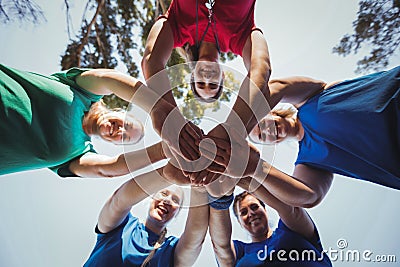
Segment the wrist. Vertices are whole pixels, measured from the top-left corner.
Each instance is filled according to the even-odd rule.
[[[261,183],[266,179],[268,174],[271,167],[271,165],[264,161],[265,160],[260,159],[252,176],[257,182]]]
[[[232,203],[234,199],[233,193],[232,193],[229,195],[225,195],[221,197],[215,197],[207,193],[209,206],[217,210],[225,210],[229,209],[229,208]]]

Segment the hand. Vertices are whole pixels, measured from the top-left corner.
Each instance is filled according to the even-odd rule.
[[[230,142],[217,137],[210,137],[203,139],[200,143],[200,148],[203,156],[215,162],[206,169],[212,172],[223,174],[233,177],[239,178],[253,175],[258,163],[260,159],[260,154],[258,150],[237,133],[235,129],[231,128],[227,131],[229,131]]]
[[[195,142],[201,140],[203,135],[201,129],[192,123],[187,121],[182,115],[178,109],[168,104],[160,104],[151,111],[151,116],[154,128],[164,141],[168,145],[172,152],[178,154],[186,160],[196,160],[200,157],[199,149]]]
[[[170,162],[174,160],[174,158],[163,167],[163,171],[162,174],[164,178],[173,183],[179,185],[190,185],[190,179],[184,175],[182,171],[174,166],[176,164]]]

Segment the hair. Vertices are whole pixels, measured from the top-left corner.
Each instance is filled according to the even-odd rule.
[[[110,112],[110,111],[106,106],[102,99],[101,100],[92,104],[89,110],[86,115],[88,119],[92,119],[96,120],[100,118],[103,114]]]
[[[238,211],[237,208],[237,204],[241,204],[239,203],[244,200],[247,196],[252,196],[258,200],[261,206],[265,209],[265,203],[258,198],[253,195],[250,193],[246,191],[243,192],[235,196],[233,203],[233,207],[232,205],[233,212],[236,218],[239,219]]]
[[[117,112],[122,113],[125,115],[125,120],[135,122],[139,124],[142,130],[141,135],[137,141],[133,143],[128,143],[131,144],[135,144],[139,142],[144,136],[144,127],[143,123],[134,116],[131,114],[120,108],[109,109],[106,105],[102,99],[101,100],[96,102],[92,104],[89,110],[86,115],[87,119],[93,120],[97,120],[102,116],[105,114],[113,112]]]
[[[220,96],[222,96],[224,79],[221,79],[221,81],[219,85],[218,92],[212,97],[207,99],[200,96],[197,91],[196,86],[194,79],[194,76],[193,71],[199,58],[198,49],[195,45],[189,45],[189,43],[185,43],[182,48],[178,50],[178,52],[185,60],[187,64],[188,62],[189,67],[192,71],[192,73],[190,79],[190,87],[196,99],[202,102],[209,103],[213,102],[219,99]]]
[[[154,246],[153,250],[150,252],[141,265],[141,267],[145,267],[150,261],[154,256],[158,248],[160,248],[164,241],[165,241],[167,232],[167,228],[164,228],[160,234],[160,235],[157,241]],[[177,215],[181,210],[182,208],[182,204],[184,200],[184,191],[178,186],[176,186],[180,191],[182,194],[181,203],[179,207]]]
[[[163,243],[164,242],[166,238],[167,230],[168,229],[164,228],[160,235],[160,236],[154,246],[154,249],[150,252],[141,265],[141,267],[145,267],[150,261],[154,256],[158,248],[160,248]]]
[[[292,117],[297,113],[297,109],[292,105],[288,105],[284,106],[281,106],[273,108],[270,112],[271,115],[274,115],[279,116],[283,118]]]

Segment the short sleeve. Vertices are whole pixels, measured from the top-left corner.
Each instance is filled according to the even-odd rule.
[[[60,82],[70,86],[75,90],[83,95],[90,100],[90,101],[95,102],[99,101],[103,96],[101,95],[97,95],[86,90],[77,85],[76,81],[76,77],[87,71],[91,70],[92,69],[78,68],[71,68],[71,69],[64,71],[55,73],[50,76]]]
[[[68,161],[56,166],[50,167],[48,168],[59,176],[63,178],[72,177],[81,177],[71,172],[69,168],[71,162],[77,159],[85,154],[90,152],[98,154],[97,153],[93,147],[93,146],[91,143],[88,147],[87,151],[86,151],[82,154]]]
[[[244,245],[246,245],[242,242],[237,240],[233,240],[236,256],[236,262],[244,256]]]

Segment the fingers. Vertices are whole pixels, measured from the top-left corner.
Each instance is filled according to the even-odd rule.
[[[210,183],[214,181],[220,177],[220,174],[218,173],[208,172],[207,176],[203,179],[203,181],[204,185],[208,185]]]
[[[200,142],[200,149],[201,155],[205,157],[210,160],[217,162],[217,163],[225,166],[226,167],[229,162],[230,155],[231,151],[229,144],[227,146],[227,142],[223,140],[222,144],[220,145],[209,138],[206,138]],[[214,145],[217,144],[217,147]]]
[[[208,165],[207,170],[214,173],[223,174],[225,171],[225,167],[214,162],[209,166]]]

